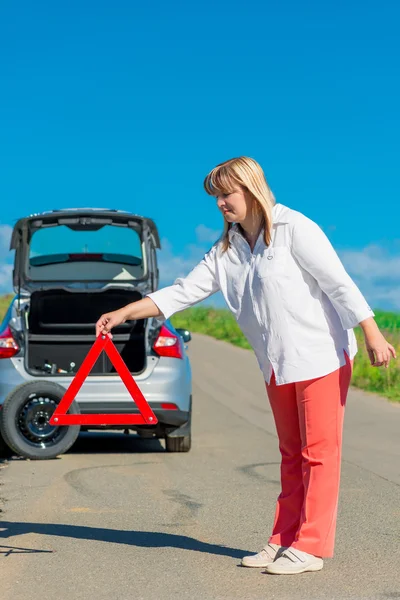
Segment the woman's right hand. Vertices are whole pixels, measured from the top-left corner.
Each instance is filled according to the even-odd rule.
[[[96,324],[96,338],[101,334],[105,335],[109,333],[113,327],[115,327],[125,322],[127,319],[126,315],[122,308],[118,310],[103,314],[99,319]],[[114,337],[110,333],[110,338]]]
[[[114,311],[102,315],[96,323],[96,338],[101,334],[105,335],[109,333],[111,329],[129,320],[143,319],[153,317],[160,317],[162,314],[158,307],[151,298],[146,297],[134,302]],[[112,337],[111,333],[109,337]]]

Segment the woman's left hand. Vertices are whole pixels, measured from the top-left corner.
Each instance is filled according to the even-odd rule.
[[[393,346],[389,343],[387,341],[379,329],[373,317],[371,317],[359,323],[363,330],[365,339],[366,348],[370,359],[371,365],[376,367],[384,365],[387,368],[392,357],[396,359],[396,352]]]
[[[380,366],[384,365],[387,368],[392,357],[396,359],[396,352],[393,346],[389,343],[387,341],[379,330],[369,335],[365,335],[365,341],[366,347],[370,360],[372,366]]]

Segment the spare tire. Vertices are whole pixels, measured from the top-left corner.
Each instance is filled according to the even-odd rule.
[[[8,446],[18,455],[35,460],[51,459],[66,452],[74,443],[79,435],[80,426],[51,426],[48,421],[67,390],[60,385],[51,381],[39,380],[22,384],[14,389],[7,397],[0,412],[0,432]],[[77,404],[73,401],[67,413],[80,414]]]

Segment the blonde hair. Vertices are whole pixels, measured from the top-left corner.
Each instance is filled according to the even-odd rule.
[[[261,166],[254,159],[244,156],[230,159],[216,166],[205,178],[204,183],[204,187],[207,193],[212,196],[231,193],[236,189],[238,185],[245,191],[249,192],[253,201],[252,204],[252,209],[254,213],[261,214],[264,231],[264,239],[267,246],[271,243],[272,210],[276,200],[270,189]],[[223,252],[229,249],[229,232],[233,224],[229,223],[225,220],[223,233],[221,238]]]

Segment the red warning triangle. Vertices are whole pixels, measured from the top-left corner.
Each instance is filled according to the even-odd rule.
[[[154,413],[147,402],[114,344],[109,336],[99,335],[81,365],[67,390],[49,421],[51,425],[57,426],[64,425],[126,425],[132,424],[139,425],[155,425],[158,421]],[[103,350],[105,351],[139,409],[140,414],[66,414],[70,406]]]

